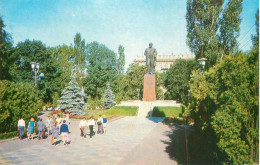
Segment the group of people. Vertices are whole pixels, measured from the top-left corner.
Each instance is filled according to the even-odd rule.
[[[69,117],[68,115],[64,114],[62,119],[59,115],[52,117],[52,119],[49,115],[47,119],[44,123],[42,119],[43,118],[38,118],[38,120],[37,125],[33,117],[30,120],[28,124],[27,131],[27,136],[28,140],[34,139],[33,135],[35,126],[37,126],[36,128],[38,132],[38,140],[42,139],[45,135],[49,135],[48,136],[52,135],[51,140],[52,145],[57,145],[57,142],[59,135],[63,137],[63,143],[64,145],[69,144],[70,140],[69,133],[69,126],[70,122]],[[89,119],[90,120],[86,120],[86,116],[80,121],[79,126],[81,132],[80,136],[86,138],[87,134],[87,130],[89,130],[89,134],[91,139],[95,134],[96,131],[97,133],[97,134],[101,134],[106,133],[107,121],[107,119],[104,114],[103,116],[99,115],[98,119],[96,121],[92,115]],[[24,118],[22,117],[18,122],[19,139],[21,139],[22,140],[26,129],[25,124]],[[96,130],[96,125],[98,126],[97,132]]]
[[[57,143],[58,136],[61,135],[63,138],[63,144],[65,145],[69,143],[70,142],[69,137],[69,125],[68,127],[69,123],[70,125],[69,116],[65,114],[62,119],[60,116],[59,116],[51,118],[50,115],[44,124],[43,120],[42,122],[42,118],[39,118],[37,124],[38,138],[39,140],[43,138],[44,135],[45,137],[45,132],[48,136],[51,135],[52,135],[52,140],[51,140],[53,145],[56,145]],[[29,121],[27,129],[27,134],[28,140],[30,140],[34,138],[33,136],[35,125],[36,127],[36,123],[33,117]],[[25,124],[24,118],[22,117],[18,122],[19,139],[23,140],[24,133],[26,129]],[[46,132],[44,131],[47,130]]]
[[[100,114],[98,118],[96,122],[93,116],[91,116],[89,120],[86,120],[85,116],[81,121],[80,120],[79,127],[81,132],[80,136],[86,138],[87,133],[86,133],[88,128],[90,137],[91,139],[94,134],[95,136],[95,126],[97,123],[98,127],[97,134],[101,134],[106,133],[107,119],[104,114],[103,116],[103,118]]]

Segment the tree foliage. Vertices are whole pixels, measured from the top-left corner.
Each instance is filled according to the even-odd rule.
[[[62,88],[61,88],[58,80],[62,72],[62,71],[59,67],[57,60],[52,57],[52,53],[51,49],[46,48],[44,44],[40,41],[32,40],[34,41],[26,40],[23,42],[18,43],[14,51],[13,56],[15,58],[15,62],[11,67],[10,72],[12,76],[14,81],[19,82],[19,81],[26,82],[34,82],[34,77],[33,79],[34,74],[31,68],[31,62],[35,62],[40,63],[39,73],[44,73],[45,76],[43,80],[37,83],[37,87],[39,94],[45,103],[53,102],[53,96],[56,92],[60,92]]]
[[[197,62],[194,60],[186,60],[180,59],[175,61],[177,62],[171,66],[170,69],[166,72],[166,76],[164,84],[165,88],[166,86],[167,91],[165,94],[166,99],[171,99],[176,100],[181,103],[185,105],[189,104],[188,103],[188,99],[189,87],[190,76],[193,69],[194,70],[198,69],[198,62]]]
[[[144,66],[140,66],[136,64],[131,64],[128,69],[125,75],[118,76],[118,85],[116,93],[116,101],[117,103],[121,101],[130,100],[137,100],[138,98],[138,94],[137,89],[140,89],[139,95],[139,99],[141,100],[143,95],[143,83],[144,79],[143,79],[146,72],[146,67]]]
[[[105,91],[103,102],[104,106],[102,107],[105,109],[109,109],[115,105],[116,104],[114,100],[115,98],[115,97],[109,83],[108,82],[107,87]]]
[[[0,82],[0,101],[1,99],[0,106],[0,124],[1,126],[0,133],[9,132],[17,130],[17,121],[21,118],[19,117],[24,117],[25,121],[29,121],[30,117],[36,117],[41,109],[42,105],[42,102],[38,96],[33,83],[23,82],[17,82],[17,83],[4,80],[3,80],[1,81]]]
[[[197,59],[204,57],[208,59],[208,65],[211,66],[215,65],[217,61],[221,59],[224,54],[228,54],[236,48],[237,44],[236,40],[239,33],[240,15],[242,11],[242,0],[238,0],[234,1],[233,0],[229,0],[223,11],[224,0],[217,1],[213,0],[187,0],[187,11],[186,15],[187,27],[187,42],[190,49],[195,55]]]
[[[258,75],[254,72],[258,72],[255,66],[250,64],[250,57],[247,56],[241,53],[237,53],[237,54],[226,57],[222,62],[218,64],[203,75],[198,75],[198,73],[194,72],[192,77],[190,86],[191,96],[191,102],[188,109],[185,113],[195,119],[195,124],[198,129],[205,133],[212,130],[214,134],[208,137],[207,141],[212,141],[212,139],[216,139],[216,144],[217,150],[215,150],[217,162],[224,164],[241,164],[257,162],[258,158],[258,141],[259,137],[258,130],[259,130],[258,123],[259,119],[258,114],[259,105],[258,100],[259,96],[258,92],[260,87],[255,83],[258,83]],[[205,110],[205,119],[204,117],[203,110]]]
[[[84,86],[86,86],[85,90],[87,94],[87,95],[91,96],[92,99],[96,99],[100,100],[102,95],[103,94],[106,87],[107,82],[110,82],[112,88],[114,87],[116,82],[115,81],[117,77],[117,73],[116,66],[117,66],[116,55],[113,51],[109,49],[104,45],[97,42],[94,42],[87,44],[86,49],[87,71],[88,75],[87,76],[84,80]]]
[[[75,64],[81,72],[85,69],[85,39],[83,39],[82,40],[81,35],[80,33],[76,33],[75,37],[74,38],[74,50]]]
[[[72,46],[63,45],[61,46],[55,47],[51,49],[51,55],[55,60],[55,64],[58,71],[61,72],[60,76],[55,78],[55,82],[57,85],[57,90],[53,95],[53,102],[52,102],[55,106],[59,104],[58,103],[57,100],[60,98],[61,94],[61,90],[65,88],[67,86],[71,79],[70,77],[71,75],[71,71],[73,67],[73,64],[70,62],[69,61],[73,56],[74,50]]]
[[[60,99],[58,100],[59,104],[58,106],[63,112],[67,112],[73,115],[79,115],[83,116],[85,113],[83,112],[85,103],[85,96],[81,89],[76,81],[75,75],[72,72],[71,77],[71,81],[70,81],[68,86],[62,91]]]
[[[12,50],[12,39],[10,34],[4,29],[5,27],[4,21],[3,20],[1,16],[0,18],[0,80],[6,79],[11,80],[11,77],[9,73],[9,68],[13,61],[13,58],[11,58]]]
[[[239,26],[241,22],[240,13],[241,15],[242,9],[242,4],[243,0],[229,0],[227,5],[223,12],[222,17],[220,20],[220,29],[219,27],[220,32],[219,36],[222,53],[221,54],[221,59],[224,55],[228,55],[233,52],[234,52],[238,45],[236,40],[239,36],[240,27]]]
[[[124,73],[125,61],[124,47],[121,45],[119,45],[118,50],[118,55],[119,55],[117,64],[118,74],[121,75]]]

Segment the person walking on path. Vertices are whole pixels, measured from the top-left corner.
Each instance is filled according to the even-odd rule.
[[[65,120],[68,127],[69,127],[70,121],[69,120],[69,116],[68,118],[69,114],[63,114],[62,122],[62,124],[64,120]]]
[[[57,122],[54,122],[54,124],[52,128],[52,135],[53,141],[52,145],[55,145],[56,147],[56,143],[59,135],[59,130],[60,130],[58,125]]]
[[[94,134],[94,131],[93,131],[95,123],[95,121],[92,115],[91,117],[88,121],[89,128],[90,132],[90,137],[91,139]]]
[[[103,115],[103,133],[106,133],[107,121],[107,119],[105,115]]]
[[[103,134],[103,126],[102,128],[103,121],[103,119],[100,114],[97,121],[98,129],[97,134],[100,134],[98,133]]]
[[[46,125],[45,123],[47,130],[48,137],[51,133],[52,128],[53,124],[53,121],[49,115],[47,120],[46,121]]]
[[[35,124],[34,118],[32,117],[29,122],[28,125],[28,133],[27,137],[28,135],[28,139],[29,141],[32,137],[33,140],[33,135]]]
[[[39,140],[42,139],[43,135],[42,137],[45,126],[42,120],[42,118],[39,118],[39,122],[37,124],[38,134],[38,138]]]
[[[56,121],[59,126],[59,128],[61,128],[62,120],[62,118],[60,116],[59,114],[56,120]]]
[[[68,134],[69,132],[68,125],[67,125],[65,120],[63,120],[63,124],[62,125],[61,124],[60,133],[63,138],[63,142],[65,146],[67,144],[67,140],[69,135]]]
[[[20,120],[18,120],[18,127],[19,135],[19,139],[22,140],[23,138],[25,127],[25,122],[23,117],[22,116]]]
[[[85,117],[80,121],[79,126],[81,133],[81,135],[79,136],[83,137],[83,135],[85,139],[86,137],[86,131],[88,123],[87,122],[86,118]]]

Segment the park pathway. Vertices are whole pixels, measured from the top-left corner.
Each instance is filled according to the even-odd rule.
[[[162,124],[161,122],[164,118],[124,117],[108,123],[107,133],[102,135],[95,135],[91,140],[89,137],[85,138],[81,138],[78,126],[79,121],[71,121],[70,129],[71,133],[71,144],[65,146],[61,143],[56,146],[50,145],[50,138],[39,140],[35,139],[30,141],[26,139],[22,140],[16,140],[0,143],[0,164],[47,164],[108,164],[106,165],[115,164],[161,164],[160,162],[164,162],[163,164],[176,164],[176,162],[169,157],[165,150],[166,144],[161,141],[170,141],[167,135],[171,129],[167,126]],[[138,157],[134,155],[138,153]]]

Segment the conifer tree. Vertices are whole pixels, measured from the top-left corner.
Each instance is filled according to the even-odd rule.
[[[57,101],[61,103],[57,106],[63,111],[68,112],[73,115],[79,115],[83,116],[84,114],[85,113],[81,111],[84,110],[84,104],[85,106],[84,99],[84,95],[78,86],[78,84],[76,81],[74,74],[72,73],[71,77],[71,81],[69,82],[69,86],[68,86],[62,91],[61,95],[62,95],[60,99]]]
[[[104,102],[104,109],[108,109],[115,105],[116,104],[114,100],[115,98],[115,97],[109,83],[107,85],[107,90],[106,88],[103,104]]]

